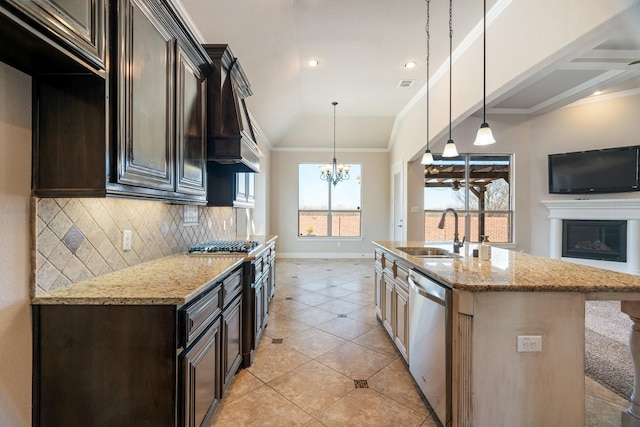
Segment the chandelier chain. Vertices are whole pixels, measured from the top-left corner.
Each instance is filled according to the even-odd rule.
[[[336,155],[336,108],[337,102],[333,101],[332,104],[334,108],[333,121],[333,157],[335,161]]]

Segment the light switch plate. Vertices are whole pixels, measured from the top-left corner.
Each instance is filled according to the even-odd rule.
[[[132,231],[130,230],[123,230],[123,234],[122,249],[123,251],[127,251],[132,249]]]

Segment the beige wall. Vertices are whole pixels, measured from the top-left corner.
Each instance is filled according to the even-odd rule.
[[[332,154],[328,152],[272,151],[271,156],[271,185],[270,192],[271,214],[271,233],[278,235],[278,256],[303,257],[359,257],[368,256],[373,253],[371,240],[387,240],[389,219],[390,169],[387,152],[338,152],[337,156],[340,162],[362,164],[362,221],[361,226],[362,238],[318,239],[298,237],[298,163],[324,163],[331,159]]]
[[[31,426],[31,315],[29,301],[30,272],[29,219],[31,164],[31,78],[0,62],[0,235],[3,239],[0,248],[0,425],[8,427]]]
[[[580,2],[555,2],[551,0],[524,0],[516,2],[498,2],[506,5],[503,11],[487,27],[487,97],[489,101],[506,93],[529,76],[583,45],[596,42],[599,36],[613,24],[620,14],[637,2],[626,0],[606,2],[591,0]],[[517,249],[542,254],[548,236],[538,231],[540,211],[533,206],[543,198],[539,188],[529,192],[529,180],[546,179],[546,162],[542,170],[540,160],[529,161],[530,154],[539,155],[537,134],[538,122],[525,117],[488,115],[488,120],[499,143],[483,148],[471,145],[482,119],[470,115],[482,108],[482,39],[480,34],[462,51],[454,54],[452,104],[453,138],[461,153],[515,153],[514,208],[516,213],[514,233]],[[408,163],[419,160],[426,146],[426,103],[424,98],[418,99],[397,117],[391,142],[390,164],[402,163],[405,176],[415,180],[420,179],[419,166]],[[430,147],[434,153],[441,152],[448,137],[449,75],[448,70],[431,79],[430,100]],[[408,181],[404,191],[404,216],[407,220],[408,239],[421,239],[423,226],[415,223],[423,218],[411,212],[410,207],[421,206],[420,183]],[[545,22],[544,26],[532,25],[523,30],[522,22]],[[432,74],[436,76],[439,64],[433,64]],[[460,42],[454,31],[454,45]],[[563,131],[570,133],[569,123]]]
[[[506,93],[529,76],[583,45],[596,42],[601,33],[615,24],[613,20],[638,1],[630,0],[614,0],[605,2],[598,0],[569,1],[539,0],[521,0],[501,3],[507,6],[494,20],[488,22],[487,33],[487,97],[489,101]],[[452,115],[454,127],[482,107],[482,33],[480,32],[461,52],[454,51],[452,102]],[[407,161],[423,151],[426,145],[426,101],[422,98],[398,118],[395,125],[396,131],[392,139],[391,165],[403,159]],[[437,142],[430,147],[435,152],[442,151],[449,121],[448,111],[449,83],[448,65],[445,64],[445,72],[438,74],[437,70],[443,64],[433,64],[430,97],[430,133],[432,140]],[[454,33],[454,47],[462,42],[463,35]],[[522,25],[544,21],[544,25]],[[438,43],[446,43],[448,39]]]
[[[527,190],[530,177],[530,125],[529,118],[525,116],[505,116],[492,117],[490,124],[497,142],[495,145],[482,147],[473,146],[473,142],[480,123],[479,118],[471,117],[463,122],[452,131],[459,153],[484,153],[513,154],[512,185],[515,190],[512,196],[514,214],[514,241],[516,250],[530,251],[531,225],[529,190]],[[423,166],[419,164],[420,158],[408,164],[409,175],[408,192],[408,211],[407,226],[409,231],[408,240],[423,240],[424,232],[424,213],[412,213],[410,207],[423,207]]]
[[[247,212],[251,219],[247,230],[248,234],[266,235],[270,234],[270,223],[269,219],[270,211],[270,204],[271,200],[269,196],[270,183],[271,179],[271,146],[263,135],[260,130],[256,136],[258,145],[263,155],[260,161],[260,173],[256,174],[256,197],[256,201],[255,208]],[[241,235],[241,230],[239,226],[237,235]]]
[[[613,147],[640,145],[640,94],[569,106],[548,114],[533,118],[531,122],[531,174],[529,184],[530,192],[532,253],[545,256],[549,256],[549,228],[548,211],[541,201],[551,199],[576,199],[581,195],[548,195],[547,154]],[[640,198],[640,193],[631,193],[605,194],[588,196],[593,199],[630,198]]]

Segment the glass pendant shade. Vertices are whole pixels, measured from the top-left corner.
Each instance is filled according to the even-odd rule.
[[[489,145],[494,144],[496,141],[493,136],[492,131],[488,124],[486,122],[481,124],[480,129],[478,130],[476,138],[473,144],[477,146]]]
[[[430,150],[428,148],[423,155],[422,157],[421,164],[426,165],[431,165],[434,163],[434,159],[432,154]]]
[[[442,156],[443,157],[447,158],[458,157],[458,152],[455,144],[453,140],[449,139],[451,140],[448,140],[444,148]]]

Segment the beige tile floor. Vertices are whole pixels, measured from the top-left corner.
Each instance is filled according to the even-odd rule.
[[[215,427],[241,426],[436,426],[429,407],[420,394],[402,358],[375,317],[374,309],[373,260],[302,260],[278,259],[276,267],[276,297],[271,301],[269,322],[258,348],[253,366],[239,372],[224,396],[213,423]],[[586,377],[586,427],[620,426],[620,411],[628,407],[628,402]],[[356,388],[353,380],[367,380],[368,388]],[[282,343],[273,343],[273,339],[282,339]]]

